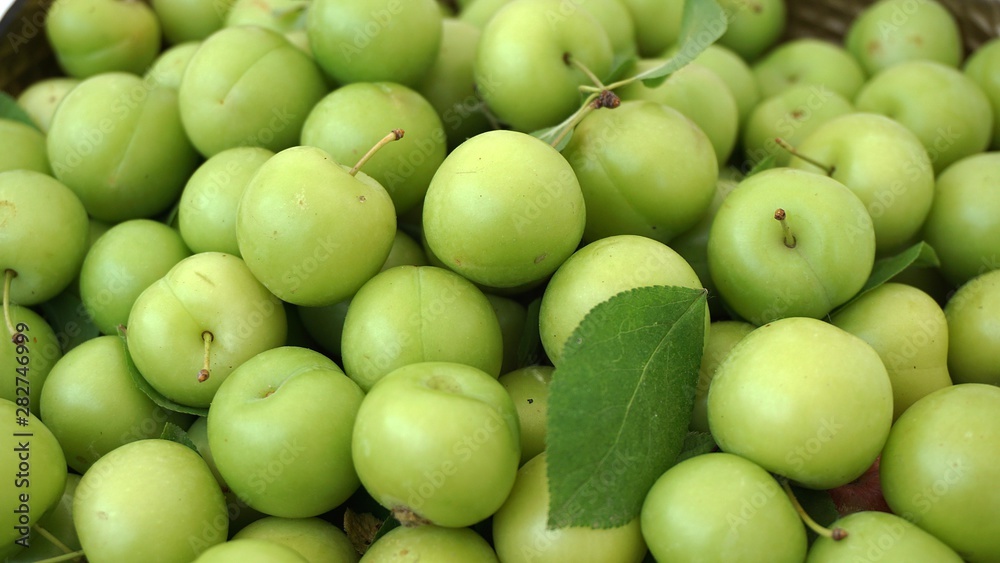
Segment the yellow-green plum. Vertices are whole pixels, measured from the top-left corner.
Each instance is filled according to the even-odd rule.
[[[31,170],[46,174],[51,174],[51,170],[48,160],[45,135],[37,129],[27,124],[12,120],[0,118],[0,138],[4,139],[6,150],[0,154],[0,172],[11,170]]]
[[[964,73],[977,83],[990,100],[994,116],[1000,116],[1000,38],[995,38],[978,47],[967,59],[964,66]],[[995,119],[991,145],[992,149],[1000,149],[1000,119]]]
[[[750,67],[737,53],[716,43],[709,46],[692,61],[713,71],[725,82],[737,105],[739,117],[739,123],[742,128],[753,109],[761,100],[761,96],[755,76]]]
[[[145,74],[145,78],[159,85],[168,87],[178,90],[184,73],[190,60],[201,45],[200,41],[190,41],[174,45],[164,50],[153,62]]]
[[[947,387],[924,397],[912,405],[894,424],[881,458],[880,479],[884,497],[893,512],[912,522],[956,551],[967,562],[986,562],[1000,560],[1000,489],[992,485],[1000,478],[1000,469],[995,461],[995,454],[1000,446],[1000,422],[995,415],[1000,407],[1000,389],[993,385],[966,383]]]
[[[498,563],[497,555],[483,537],[468,528],[448,528],[431,525],[424,525],[415,527],[398,527],[391,530],[369,547],[360,561],[367,563],[395,563],[401,561],[433,561],[437,563]]]
[[[224,20],[233,3],[231,0],[151,0],[151,5],[162,27],[163,34],[167,42],[173,45],[202,40],[223,27]]]
[[[0,329],[0,371],[11,376],[0,380],[0,398],[16,402],[19,396],[26,398],[30,412],[39,413],[39,403],[42,391],[52,368],[63,355],[59,340],[66,335],[58,336],[47,321],[32,309],[11,303],[7,311],[12,325],[15,329],[15,334],[9,335],[6,327]]]
[[[53,4],[46,17],[45,26],[46,36],[60,66],[69,76],[82,79],[102,73],[119,71],[135,74],[141,74],[158,54],[161,43],[161,25],[154,10],[147,3],[112,0],[66,0]]]
[[[469,24],[473,25],[481,30],[493,15],[512,0],[469,0],[462,6],[458,15],[458,19]]]
[[[955,292],[945,306],[949,334],[948,365],[954,383],[983,383],[1000,385],[1000,367],[996,362],[994,352],[1000,344],[1000,329],[995,321],[1000,310],[1000,270],[994,270],[978,276],[967,282]]]
[[[58,105],[66,94],[79,83],[79,79],[64,77],[52,77],[33,82],[25,88],[17,98],[17,102],[44,134],[48,132],[52,117]]]
[[[549,397],[549,388],[554,370],[551,366],[536,366],[524,367],[504,374],[499,377],[500,382],[511,396],[518,414],[521,446],[521,465],[543,452],[546,447],[548,401]]]
[[[621,0],[631,15],[635,28],[637,48],[639,56],[650,57],[657,56],[665,50],[676,43],[679,34],[684,2],[655,0]]]
[[[296,551],[310,563],[356,563],[359,559],[359,555],[344,532],[332,524],[319,518],[294,518],[266,517],[248,525],[233,536],[233,540],[251,538],[265,540],[281,544]]]
[[[298,32],[304,32],[307,12],[306,6],[291,0],[234,0],[225,17],[225,27],[248,26],[257,26],[269,29],[283,34],[291,40],[289,35]]]
[[[485,295],[489,301],[497,317],[501,330],[503,345],[503,359],[500,371],[501,375],[514,370],[518,367],[519,357],[519,349],[526,326],[527,318],[527,311],[526,307],[514,299],[488,293]]]
[[[723,451],[745,457],[766,469],[813,489],[828,489],[849,483],[864,473],[877,458],[889,434],[893,413],[893,394],[891,382],[878,353],[863,340],[826,322],[803,316],[778,320],[758,328],[739,341],[717,370],[710,386],[707,405],[710,431]]]
[[[851,23],[844,40],[846,48],[858,61],[868,75],[874,75],[887,68],[903,62],[918,60],[931,60],[953,67],[958,67],[963,55],[962,39],[956,19],[947,8],[936,0],[925,0],[917,2],[906,0],[880,0],[865,8]]]
[[[866,80],[866,75],[857,61],[843,47],[823,40],[808,38],[803,38],[786,42],[772,50],[753,65],[753,73],[762,97],[767,98],[774,96],[792,86],[807,84],[825,86],[848,100],[853,99]]]
[[[236,561],[244,563],[309,563],[307,559],[293,549],[279,543],[262,539],[250,538],[235,539],[213,546],[202,553],[192,563],[228,563]]]
[[[699,370],[699,377],[695,393],[695,398],[690,427],[691,431],[709,432],[707,403],[710,386],[717,370],[738,342],[757,327],[745,322],[728,320],[713,322],[710,327],[704,349]]]
[[[823,536],[817,537],[810,548],[806,563],[843,563],[849,561],[895,561],[911,563],[962,563],[962,558],[940,540],[906,519],[891,513],[875,511],[864,511],[850,514],[835,521],[832,525],[847,532],[847,537],[839,541]]]
[[[785,0],[719,0],[718,3],[727,15],[728,26],[725,32],[719,40],[719,44],[732,49],[747,61],[752,62],[777,42],[785,30],[787,16]]]

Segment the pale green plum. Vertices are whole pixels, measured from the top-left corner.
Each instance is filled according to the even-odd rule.
[[[995,180],[1000,172],[1000,151],[972,155],[953,164],[939,174],[934,192],[934,200],[923,228],[923,237],[936,251],[941,263],[940,270],[952,285],[958,286],[980,274],[1000,268],[1000,191]]]
[[[501,368],[499,373],[503,374],[512,371],[518,367],[518,361],[519,349],[526,326],[527,316],[527,311],[524,305],[510,298],[487,293],[485,295],[489,301],[497,317],[501,330],[503,346],[503,358]]]
[[[313,350],[285,346],[263,352],[241,364],[219,389],[209,409],[207,425],[210,449],[218,471],[232,490],[251,507],[266,514],[291,518],[312,517],[334,509],[354,493],[359,485],[351,454],[351,435],[364,393],[333,361]]]
[[[136,74],[142,73],[155,58],[161,47],[161,26],[155,12],[148,3],[113,0],[66,0],[53,4],[47,15],[45,23],[46,36],[60,66],[70,77],[85,78],[102,73],[118,71]]]
[[[634,23],[639,56],[652,57],[657,56],[665,50],[676,43],[679,34],[684,2],[676,0],[622,0],[632,17]]]
[[[485,105],[477,94],[473,73],[473,66],[481,29],[472,24],[458,19],[448,18],[443,21],[443,32],[439,52],[433,65],[415,88],[433,107],[441,120],[448,146],[453,148],[473,136],[489,129],[490,125],[485,112]],[[479,89],[496,87],[496,85],[483,84]]]
[[[696,63],[691,63],[669,76],[662,84],[654,88],[647,87],[640,82],[634,82],[616,91],[623,100],[646,100],[660,103],[674,108],[693,121],[710,138],[718,163],[724,163],[732,152],[736,142],[739,124],[739,113],[736,101],[726,84],[715,72]],[[662,61],[654,59],[646,59],[636,63],[635,72],[641,72],[659,65]]]
[[[479,93],[497,118],[518,131],[529,132],[557,124],[580,107],[579,86],[591,82],[583,72],[568,62],[567,57],[579,61],[602,79],[612,70],[613,51],[609,37],[603,26],[590,12],[559,0],[514,0],[490,19],[483,29],[474,65],[474,75]]]
[[[1000,310],[1000,270],[993,270],[969,280],[954,294],[944,307],[949,329],[948,367],[954,383],[983,383],[1000,385],[1000,367],[997,363],[994,352],[1000,345],[1000,329],[995,321]]]
[[[247,184],[256,172],[274,153],[267,149],[259,147],[237,147],[219,152],[202,163],[189,178],[181,194],[177,215],[179,232],[186,245],[194,252],[214,251],[240,255],[236,232],[237,207]]]
[[[864,340],[878,352],[892,382],[894,421],[915,402],[924,396],[952,384],[947,365],[949,345],[947,320],[940,306],[929,295],[914,287],[896,283],[886,283],[864,295],[832,316],[831,321],[834,325]]]
[[[118,326],[126,324],[134,302],[145,289],[165,275],[176,264],[191,254],[178,232],[162,223],[146,219],[134,219],[119,223],[112,227],[93,244],[82,264],[79,283],[81,300],[90,318],[103,334],[115,334]]]
[[[842,46],[822,40],[807,38],[803,38],[786,42],[775,48],[753,65],[753,72],[762,97],[767,98],[774,96],[792,86],[803,84],[822,85],[849,100],[853,99],[866,80],[866,75],[857,61]]]
[[[425,198],[422,220],[424,236],[432,253],[451,269],[474,282],[498,288],[512,288],[535,283],[545,279],[576,249],[582,236],[586,219],[584,198],[573,169],[561,154],[544,142],[527,134],[511,131],[499,130],[480,134],[465,142],[449,154],[433,177]]]
[[[552,529],[548,528],[549,496],[546,456],[544,451],[526,463],[518,470],[516,482],[506,501],[493,517],[492,526],[494,544],[500,560],[506,563],[524,563],[534,561],[544,561],[548,563],[575,563],[583,561],[614,561],[624,563],[640,563],[648,551],[642,536],[639,517],[622,526],[614,528],[567,527]]]
[[[746,156],[751,166],[770,156],[774,157],[776,166],[787,166],[792,156],[777,144],[776,138],[780,138],[795,147],[824,123],[838,116],[851,113],[855,110],[849,101],[825,86],[809,85],[799,85],[788,89],[775,96],[763,100],[754,109],[748,119],[742,132],[742,141]]]
[[[636,25],[626,3],[619,0],[569,0],[590,12],[601,24],[607,33],[615,57],[620,60],[630,56],[635,56],[638,51]]]
[[[889,434],[893,413],[893,393],[890,378],[877,352],[863,340],[826,322],[810,318],[794,317],[778,320],[758,328],[742,339],[718,368],[710,386],[707,407],[711,433],[723,451],[745,457],[771,472],[785,476],[807,488],[828,489],[846,484],[861,476],[877,458]]]
[[[85,80],[69,92],[60,104],[53,118],[47,138],[47,151],[54,175],[76,193],[92,217],[110,222],[152,216],[164,211],[176,200],[187,178],[196,166],[198,157],[186,135],[179,116],[177,91],[126,73],[115,72],[101,74]]]
[[[380,379],[397,368],[415,363],[433,361],[460,363],[475,367],[495,377],[499,376],[503,358],[503,344],[500,326],[490,303],[475,285],[451,271],[433,266],[399,266],[380,273],[367,282],[352,299],[344,322],[341,346],[344,370],[366,393]]]
[[[347,167],[339,163],[323,150],[315,147],[299,146],[278,153],[261,166],[245,188],[237,209],[236,232],[240,253],[253,273],[270,291],[283,300],[296,305],[323,306],[334,304],[351,296],[369,279],[377,273],[390,252],[396,231],[396,217],[391,197],[380,184],[362,171],[352,175]]]
[[[699,377],[695,393],[694,406],[690,426],[691,431],[709,432],[707,405],[708,396],[711,383],[719,367],[736,345],[756,327],[746,322],[729,320],[713,322],[710,327],[707,340],[705,344],[699,370]]]
[[[824,170],[801,158],[791,157],[789,167],[827,175],[847,186],[863,203],[871,216],[875,233],[877,255],[887,255],[910,245],[917,236],[930,211],[934,194],[934,171],[929,156],[918,138],[903,125],[882,115],[867,113],[853,113],[834,118],[818,127],[796,147],[798,152],[806,158],[816,161],[829,168]]]
[[[994,118],[989,99],[976,82],[954,68],[933,61],[911,61],[898,64],[886,69],[870,79],[855,98],[858,111],[880,113],[898,121],[914,132],[921,141],[930,156],[935,172],[939,173],[956,161],[984,150],[988,147],[992,138]]]
[[[168,87],[178,90],[184,73],[190,60],[201,45],[200,41],[189,41],[171,46],[162,52],[153,62],[145,74],[145,78],[159,85]]]
[[[204,157],[209,157],[228,148],[239,146],[260,146],[275,152],[298,144],[302,126],[310,110],[328,91],[324,77],[311,58],[277,32],[258,26],[224,28],[206,38],[189,62],[181,81],[178,93],[181,121],[192,143]]]
[[[852,22],[845,37],[845,46],[869,75],[874,75],[883,70],[899,63],[916,60],[931,60],[953,67],[958,67],[963,55],[962,40],[957,22],[949,10],[936,0],[924,0],[917,2],[906,0],[881,0],[864,9]]]
[[[732,49],[747,61],[752,62],[777,42],[785,31],[787,15],[785,0],[719,0],[719,4],[727,15],[728,26],[722,37],[718,40],[719,44]]]
[[[558,368],[562,355],[564,346],[587,313],[597,305],[624,291],[640,287],[655,285],[677,286],[698,289],[703,287],[696,273],[682,257],[669,247],[655,240],[635,235],[619,235],[600,239],[585,246],[572,255],[552,277],[545,289],[541,302],[539,322],[541,341],[549,359]],[[706,339],[710,319],[706,309],[705,319]]]
[[[759,173],[746,179],[724,199],[710,229],[707,252],[711,276],[721,296],[736,314],[758,326],[779,318],[800,316],[821,318],[856,294],[868,279],[874,265],[875,237],[872,220],[860,199],[844,185],[826,176],[787,168],[778,168]]]
[[[975,81],[987,96],[990,101],[994,116],[1000,116],[1000,38],[995,38],[982,45],[972,53],[966,61],[964,67],[965,74]],[[990,148],[1000,149],[1000,118],[995,118]]]
[[[424,362],[404,366],[384,376],[366,395],[355,420],[352,448],[354,464],[361,482],[373,499],[392,511],[396,518],[408,523],[429,523],[447,527],[471,526],[497,512],[513,487],[520,456],[520,448],[517,412],[509,395],[495,377],[470,366],[445,362]]]
[[[244,563],[309,563],[307,559],[293,549],[279,543],[262,539],[250,538],[245,538],[238,540],[234,539],[214,546],[206,550],[195,559],[193,563],[231,563],[237,561]]]
[[[8,309],[10,320],[16,331],[14,335],[9,335],[6,327],[0,329],[0,340],[5,341],[0,347],[0,371],[11,376],[0,380],[0,398],[16,402],[19,396],[27,397],[29,410],[33,413],[39,413],[39,403],[42,391],[52,368],[62,356],[60,339],[46,320],[32,309],[19,305],[11,304]],[[23,342],[11,342],[11,338],[17,338],[18,327],[23,335]],[[27,377],[27,389],[19,378]]]
[[[1000,490],[993,485],[1000,477],[1000,469],[994,456],[1000,447],[1000,420],[995,416],[1000,406],[1000,389],[993,385],[966,383],[944,388],[923,398],[910,407],[894,424],[881,458],[880,478],[883,494],[893,512],[910,521],[954,549],[964,560],[977,563],[1000,560]]]
[[[708,46],[693,62],[714,71],[727,85],[737,104],[740,127],[744,124],[755,106],[760,102],[761,96],[756,79],[749,65],[737,54],[731,50],[716,43]]]
[[[805,558],[807,547],[806,530],[798,514],[780,484],[765,470],[751,461],[733,454],[719,452],[696,456],[673,466],[660,476],[646,495],[640,514],[642,534],[657,561],[700,561],[706,563],[723,563],[731,561],[770,563],[799,563]]]
[[[29,412],[27,397],[21,396],[16,403],[0,398],[0,419],[2,426],[0,441],[0,458],[9,475],[0,488],[0,494],[5,500],[5,508],[0,514],[0,557],[6,557],[21,551],[30,540],[30,529],[59,503],[64,491],[67,477],[66,462],[57,439],[35,414]],[[14,379],[15,373],[8,376]]]
[[[53,77],[36,81],[26,87],[17,98],[17,102],[43,133],[47,133],[53,116],[57,107],[66,94],[76,86],[81,81],[79,79],[64,77]]]
[[[302,144],[317,147],[329,153],[335,161],[352,166],[372,146],[394,129],[402,129],[406,135],[397,142],[384,146],[363,165],[364,172],[379,183],[391,196],[397,214],[404,214],[422,201],[432,177],[446,155],[446,138],[443,124],[433,106],[416,91],[400,84],[380,82],[376,83],[354,83],[339,88],[319,101],[310,112],[302,128]]]
[[[359,559],[359,555],[344,532],[329,522],[316,518],[291,519],[276,517],[267,517],[248,525],[233,536],[233,540],[251,538],[272,541],[293,549],[310,563],[356,563]]]
[[[43,528],[63,545],[73,551],[81,549],[75,528],[72,519],[72,507],[76,489],[81,478],[78,474],[68,473],[66,479],[65,488],[62,497],[57,504],[38,521],[37,527]],[[40,534],[33,527],[29,547],[6,559],[4,563],[35,563],[66,554],[62,548]]]
[[[31,170],[46,174],[51,174],[46,147],[46,138],[44,134],[34,127],[18,121],[0,118],[0,138],[4,139],[6,150],[0,154],[0,172],[11,170]]]
[[[361,559],[365,563],[388,563],[426,561],[433,561],[437,563],[499,563],[496,554],[484,538],[469,528],[448,528],[430,525],[414,527],[397,527],[372,544]]]
[[[833,525],[847,532],[847,538],[840,541],[825,537],[818,537],[810,548],[806,563],[844,563],[848,561],[894,561],[910,563],[962,563],[962,558],[940,540],[906,519],[891,513],[872,511],[864,511],[850,514],[837,520]]]
[[[151,5],[162,27],[163,34],[167,42],[173,45],[181,44],[186,42],[203,40],[222,27],[227,11],[231,9],[232,0],[151,0]]]
[[[458,17],[461,21],[471,24],[480,29],[482,29],[495,13],[512,0],[469,0],[460,10]]]
[[[87,250],[87,237],[89,226],[86,210],[76,195],[63,184],[49,176],[35,171],[15,170],[0,173],[0,238],[4,243],[0,248],[0,275],[12,275],[9,297],[10,302],[28,306],[44,302],[66,289],[78,273]]]
[[[260,352],[282,345],[286,339],[287,323],[282,303],[258,281],[240,258],[227,253],[198,253],[180,261],[162,278],[145,289],[136,300],[128,318],[128,348],[137,369],[152,387],[173,401],[192,407],[208,407],[216,391],[234,369]]]
[[[623,102],[619,108],[593,111],[578,125],[563,152],[579,180],[588,213],[583,239],[589,242],[610,236],[626,234],[640,235],[668,243],[677,235],[691,228],[707,211],[712,199],[718,174],[717,160],[710,138],[678,109],[647,100]],[[735,132],[735,108],[732,117]]]
[[[59,441],[69,466],[82,475],[100,458],[121,445],[143,439],[159,438],[167,422],[185,427],[191,416],[165,410],[157,405],[136,385],[128,371],[123,341],[117,336],[100,336],[86,341],[69,351],[53,367],[41,391],[41,416]]]
[[[432,66],[437,55],[442,33],[442,14],[434,0],[316,0],[309,5],[306,22],[309,42],[318,63],[329,77],[340,83],[387,81],[408,85],[416,84]]]
[[[294,0],[234,0],[225,17],[225,27],[246,26],[257,26],[270,29],[286,35],[293,32],[305,30],[305,24],[308,6]]]
[[[554,369],[550,366],[529,366],[500,375],[499,381],[511,396],[518,414],[521,446],[521,457],[520,464],[523,465],[546,449],[547,419],[549,396],[549,389]]]

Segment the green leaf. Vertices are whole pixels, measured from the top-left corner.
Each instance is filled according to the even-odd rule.
[[[197,447],[189,437],[186,431],[179,426],[171,422],[167,422],[160,436],[161,439],[167,440],[179,443],[188,447],[195,451],[200,453]]]
[[[562,151],[568,143],[572,136],[575,128],[575,124],[565,122],[558,125],[532,132],[531,135],[554,147],[558,151]],[[557,144],[552,145],[559,137],[566,128],[570,128],[562,137]]]
[[[542,352],[542,348],[539,329],[539,319],[541,298],[537,298],[528,304],[526,311],[526,316],[524,328],[518,348],[518,367],[523,367],[537,364],[541,360]]]
[[[874,264],[872,272],[868,280],[859,292],[851,299],[839,307],[831,314],[835,314],[853,303],[866,293],[882,285],[911,266],[924,267],[939,267],[940,263],[937,255],[933,248],[925,242],[920,242],[903,251],[897,255],[879,260]]]
[[[5,92],[0,92],[0,119],[5,119],[20,122],[30,126],[35,129],[39,129],[37,125],[17,102],[16,99]]]
[[[639,514],[643,499],[655,480],[675,462],[687,436],[703,347],[706,313],[706,291],[679,287],[653,286],[634,289],[615,296],[593,308],[569,338],[551,384],[548,415],[547,458],[550,499],[548,527],[584,526],[606,529],[626,524]]]
[[[90,339],[99,336],[100,332],[90,317],[79,296],[67,289],[51,299],[40,304],[38,308],[55,333],[63,354]]]
[[[199,416],[207,416],[208,412],[208,408],[198,408],[179,404],[167,398],[150,385],[139,372],[135,366],[128,348],[127,341],[127,331],[125,327],[119,326],[118,332],[124,351],[127,369],[133,381],[139,389],[151,399],[156,404],[162,408],[170,411],[196,415]]]
[[[635,80],[642,80],[646,86],[653,88],[661,84],[667,77],[692,61],[725,33],[728,25],[728,16],[715,0],[686,0],[675,53],[661,65],[645,71],[634,77]]]
[[[626,73],[633,69],[633,68],[640,59],[638,55],[634,52],[617,54],[612,62],[611,70],[605,82],[607,84],[613,83],[626,77]]]
[[[768,155],[756,163],[745,176],[744,179],[752,176],[756,174],[776,167],[777,162],[775,154],[768,154]]]
[[[711,452],[715,450],[717,446],[712,436],[709,432],[691,431],[685,436],[681,452],[675,460],[675,464],[693,457]]]

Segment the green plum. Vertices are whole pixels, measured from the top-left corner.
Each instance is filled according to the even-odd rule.
[[[0,248],[0,273],[10,280],[9,302],[25,305],[34,305],[49,300],[68,287],[79,271],[87,250],[87,237],[89,226],[86,210],[76,195],[63,184],[49,176],[35,171],[15,170],[0,173],[0,238],[4,243]]]
[[[78,484],[73,506],[73,521],[87,559],[91,561],[152,561],[189,563],[209,547],[226,541],[228,522],[223,494],[204,460],[192,449],[179,443],[161,439],[147,439],[128,443],[113,450],[97,461],[87,472]]]
[[[172,88],[178,90],[184,73],[190,60],[201,45],[200,41],[190,41],[174,45],[163,51],[154,61],[146,72],[145,78],[154,82],[158,85]]]
[[[479,93],[497,118],[518,131],[529,132],[557,124],[580,107],[579,85],[591,83],[585,73],[571,63],[576,61],[587,67],[596,77],[603,78],[612,70],[613,51],[607,32],[594,15],[571,2],[560,0],[514,0],[488,21],[480,37],[474,68],[475,81],[479,88]]]
[[[800,316],[821,318],[856,294],[868,279],[874,265],[875,235],[872,220],[860,199],[840,182],[821,175],[787,168],[778,168],[759,173],[746,179],[724,199],[710,229],[707,251],[710,274],[721,296],[734,311],[752,324],[761,325],[779,318]]]
[[[141,292],[164,276],[176,264],[191,254],[178,232],[162,223],[146,219],[135,219],[119,223],[112,227],[94,243],[84,259],[80,274],[80,297],[88,315],[103,334],[115,334],[118,326],[126,324],[133,305]]]
[[[847,532],[847,538],[838,541],[825,537],[818,537],[810,548],[806,563],[843,563],[849,561],[895,561],[910,563],[962,563],[962,558],[940,540],[904,518],[890,513],[875,511],[863,511],[848,515],[836,521],[834,525]]]
[[[435,174],[427,191],[422,215],[423,233],[432,252],[450,268],[474,282],[498,288],[512,288],[544,280],[576,249],[582,236],[586,218],[584,198],[572,167],[555,149],[538,139],[524,133],[500,130],[480,134],[462,144],[448,155]]]
[[[673,0],[668,1],[658,0],[621,0],[631,15],[635,28],[637,48],[639,56],[650,57],[658,56],[665,50],[676,43],[679,35],[684,2]]]
[[[964,73],[974,81],[983,91],[990,101],[994,116],[1000,116],[1000,38],[995,38],[982,45],[972,53],[966,61],[964,67]],[[990,147],[994,149],[1000,149],[1000,118],[995,118],[993,132]]]
[[[800,157],[791,157],[789,167],[827,175],[847,186],[863,203],[871,216],[876,240],[877,255],[888,255],[910,245],[928,216],[934,196],[934,173],[930,159],[919,138],[899,122],[878,114],[866,113],[850,113],[827,121],[814,130],[796,147]],[[816,162],[827,168],[817,167]]]
[[[707,405],[710,431],[722,450],[745,457],[769,471],[785,476],[807,488],[828,489],[846,484],[861,476],[877,458],[889,434],[893,413],[893,392],[890,378],[877,352],[862,339],[823,321],[804,317],[794,317],[778,320],[758,328],[739,341],[717,370],[710,386]]]
[[[13,120],[0,118],[0,138],[4,139],[6,150],[0,156],[0,172],[11,170],[31,170],[46,174],[51,174],[46,147],[46,138],[44,134],[32,126]]]
[[[357,563],[359,556],[344,532],[329,522],[318,518],[291,519],[276,517],[266,517],[248,525],[233,536],[233,540],[251,538],[271,541],[292,548],[311,563]]]
[[[809,38],[804,38],[786,42],[771,51],[753,65],[753,73],[762,97],[767,98],[774,96],[792,86],[806,84],[825,86],[848,100],[853,99],[866,80],[866,75],[857,61],[843,47],[826,41]]]
[[[219,152],[206,160],[193,172],[181,193],[177,216],[179,232],[186,245],[194,252],[223,252],[235,255],[240,255],[236,232],[237,207],[244,191],[250,180],[256,172],[274,153],[267,149],[259,147],[236,147]]]
[[[101,74],[87,79],[71,90],[61,102],[53,118],[47,138],[48,155],[55,177],[75,191],[91,216],[109,222],[152,216],[164,211],[176,200],[187,178],[197,165],[197,154],[185,134],[179,114],[177,91],[127,73],[115,72]]]
[[[496,554],[487,542],[474,531],[468,528],[448,528],[430,525],[414,527],[396,527],[372,544],[361,560],[366,563],[395,563],[425,561],[433,561],[437,563],[499,563]]]
[[[628,234],[644,236],[668,243],[677,235],[691,228],[706,212],[712,200],[718,175],[717,159],[710,139],[678,109],[651,101],[628,101],[618,108],[593,111],[581,121],[563,152],[579,180],[587,211],[584,240],[590,242],[609,236]],[[733,108],[733,131],[735,135],[735,108]]]
[[[192,563],[229,563],[237,561],[244,563],[308,563],[307,559],[290,547],[268,540],[252,538],[235,539],[213,546],[201,553]]]
[[[554,370],[551,366],[529,366],[500,375],[499,381],[511,396],[518,414],[521,446],[521,466],[542,452],[546,449],[547,420],[549,388]]]
[[[60,66],[69,76],[82,79],[102,73],[118,71],[136,74],[142,73],[155,58],[161,47],[161,24],[154,11],[148,3],[116,0],[62,0],[53,4],[46,17],[45,26],[46,35]]]
[[[642,536],[639,517],[617,528],[566,527],[553,529],[548,528],[549,496],[546,456],[543,452],[524,464],[517,472],[517,478],[507,500],[493,516],[492,527],[494,544],[500,560],[506,563],[524,563],[534,561],[544,561],[548,563],[575,563],[583,561],[614,561],[624,563],[640,563],[648,551]]]
[[[897,120],[916,134],[929,154],[937,174],[956,161],[985,150],[992,139],[994,116],[989,100],[977,83],[955,68],[931,61],[918,60],[900,63],[886,69],[870,79],[858,94],[854,102],[859,111],[879,113]]]
[[[17,98],[17,102],[43,133],[47,133],[55,111],[61,101],[69,91],[79,84],[79,79],[64,77],[53,77],[36,81],[27,86]]]
[[[958,286],[978,275],[1000,267],[1000,193],[995,180],[1000,172],[1000,152],[988,152],[974,155],[961,159],[945,169],[938,175],[934,193],[933,203],[923,228],[924,239],[935,249],[940,260],[940,270],[952,285]]]
[[[257,26],[269,29],[287,35],[294,32],[305,30],[307,10],[308,5],[294,0],[234,0],[225,17],[225,27],[246,26]]]
[[[880,479],[885,499],[893,512],[910,521],[954,549],[965,560],[973,563],[1000,560],[1000,491],[993,485],[1000,477],[1000,468],[994,459],[1000,444],[1000,422],[995,415],[1000,407],[1000,389],[993,385],[966,383],[944,388],[924,397],[912,405],[894,424],[881,458]]]
[[[716,43],[708,46],[704,51],[695,58],[693,62],[711,70],[725,82],[737,105],[739,117],[739,123],[741,128],[746,121],[753,109],[761,101],[761,94],[758,87],[756,78],[749,65],[737,54],[731,50]]]
[[[232,0],[150,0],[151,5],[162,27],[163,34],[167,42],[173,45],[178,45],[186,42],[203,40],[216,31],[222,28],[226,14],[232,4]]]
[[[697,289],[703,287],[696,273],[682,257],[669,247],[655,240],[635,235],[619,235],[600,239],[585,246],[572,255],[552,277],[545,289],[540,306],[539,323],[541,342],[550,360],[558,368],[566,343],[586,315],[597,305],[622,292],[639,287],[655,285],[679,286]],[[706,338],[710,320],[707,309],[705,318]]]
[[[413,86],[432,66],[437,55],[442,35],[441,12],[434,0],[315,0],[309,4],[306,23],[309,42],[318,63],[329,77],[340,83],[387,81]]]
[[[247,185],[237,207],[236,232],[240,253],[255,276],[280,299],[296,305],[315,306],[331,305],[350,297],[369,279],[377,273],[390,252],[396,231],[396,217],[391,197],[380,184],[362,171],[350,170],[320,148],[300,146],[281,151],[262,165]]]
[[[1000,329],[995,321],[1000,310],[1000,270],[993,270],[973,278],[957,290],[945,306],[945,313],[948,323],[948,367],[954,383],[983,383],[1000,385],[1000,369],[993,353],[1000,344]]]
[[[481,30],[497,11],[498,11],[512,0],[470,0],[466,2],[465,0],[458,0],[465,3],[461,8],[458,17],[459,20],[473,25]]]
[[[377,502],[391,510],[396,518],[407,523],[429,523],[447,527],[469,526],[485,519],[500,508],[514,484],[520,453],[517,411],[509,395],[496,378],[471,366],[445,362],[424,362],[403,366],[384,376],[366,395],[355,420],[352,449],[355,468],[364,487]]]
[[[39,403],[42,391],[52,368],[62,356],[59,338],[46,320],[32,309],[18,305],[11,304],[8,309],[10,320],[15,330],[15,334],[9,335],[6,327],[1,329],[4,336],[0,337],[0,372],[11,375],[0,382],[0,398],[15,402],[20,397],[27,397],[30,412],[39,413]]]
[[[717,370],[736,345],[740,341],[757,327],[746,322],[729,320],[713,322],[708,332],[708,338],[705,344],[699,370],[699,377],[695,393],[694,407],[690,424],[691,431],[709,432],[707,404],[710,386]]]
[[[198,253],[179,262],[163,277],[144,290],[135,301],[128,319],[128,349],[138,371],[151,386],[169,399],[184,405],[203,408],[209,406],[218,388],[235,368],[260,352],[283,345],[286,337],[287,323],[282,303],[258,281],[240,258],[227,253]]]
[[[917,60],[931,60],[953,67],[958,67],[963,55],[962,40],[957,22],[949,10],[937,0],[881,0],[865,8],[851,23],[844,40],[846,48],[859,62],[867,74],[872,75],[899,63]]]
[[[795,563],[803,561],[807,548],[806,530],[792,503],[775,478],[757,464],[736,455],[718,452],[699,455],[676,464],[660,476],[646,495],[641,511],[641,527],[644,538],[657,561],[694,561],[722,563],[732,561],[770,563]]]
[[[279,347],[259,354],[240,365],[220,387],[209,409],[207,424],[209,444],[216,467],[230,488],[251,507],[268,515],[292,518],[312,517],[334,509],[354,493],[359,485],[351,454],[352,431],[364,394],[332,361],[319,353],[305,348]]]
[[[354,83],[339,88],[318,102],[310,112],[302,128],[302,144],[317,147],[327,152],[338,162],[352,164],[389,131],[400,128],[406,135],[400,142],[390,144],[382,148],[365,163],[364,171],[386,189],[392,198],[397,214],[406,213],[422,200],[432,177],[446,155],[446,139],[443,125],[433,106],[417,92],[399,84],[382,82],[378,83]]]
[[[518,367],[519,357],[519,349],[526,326],[527,318],[527,312],[526,307],[514,299],[492,294],[486,294],[500,325],[503,345],[503,358],[500,373],[504,374],[514,370]]]
[[[834,325],[864,340],[878,352],[886,368],[892,384],[894,420],[920,398],[952,384],[948,368],[949,338],[949,325],[941,308],[929,295],[911,286],[895,283],[886,283],[864,295],[832,316],[831,321]]]
[[[616,60],[621,60],[627,57],[635,56],[638,51],[636,25],[626,3],[619,0],[569,0],[590,12],[601,24],[608,36]]]
[[[720,45],[730,48],[750,63],[776,43],[785,31],[787,17],[785,0],[717,0],[727,15],[728,26],[725,32],[718,41]]]
[[[312,59],[275,31],[258,26],[223,28],[206,38],[188,63],[178,91],[180,115],[184,128],[192,143],[203,156],[209,157],[228,148],[240,146],[260,146],[276,152],[297,144],[303,124],[310,110],[328,91],[324,78]]]

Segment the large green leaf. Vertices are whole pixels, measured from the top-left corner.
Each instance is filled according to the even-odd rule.
[[[646,493],[658,477],[677,460],[687,437],[705,334],[706,291],[678,287],[654,286],[625,291],[594,307],[571,335],[552,380],[549,400],[547,450],[550,502],[549,527],[583,526],[606,528],[624,525],[637,516]]]

